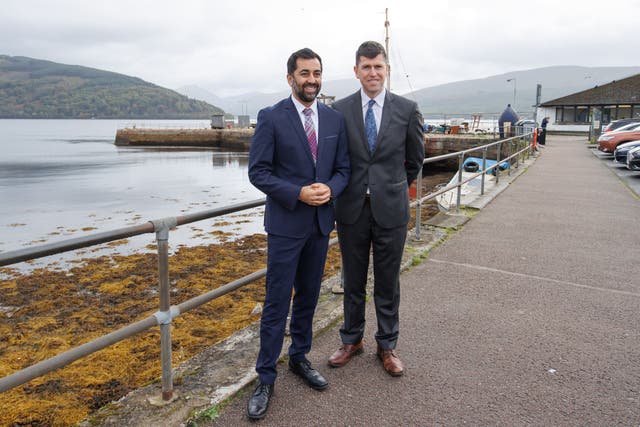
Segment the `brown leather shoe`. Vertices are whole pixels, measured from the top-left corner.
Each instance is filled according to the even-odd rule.
[[[404,367],[402,362],[399,358],[396,351],[393,349],[383,349],[378,346],[377,354],[380,360],[382,361],[385,371],[392,376],[396,377],[404,375]]]
[[[328,363],[332,367],[341,367],[345,365],[355,356],[364,352],[364,344],[362,340],[357,343],[353,344],[344,344],[329,358]]]

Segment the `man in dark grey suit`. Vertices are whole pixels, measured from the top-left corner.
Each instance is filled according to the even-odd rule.
[[[377,42],[369,41],[363,43],[356,52],[355,76],[361,81],[361,90],[350,96],[335,103],[334,108],[344,114],[346,122],[351,166],[351,174],[348,186],[336,201],[336,216],[344,273],[344,323],[340,331],[342,345],[329,359],[329,365],[336,367],[344,366],[354,356],[363,352],[363,337],[365,325],[365,298],[370,249],[373,248],[374,284],[374,297],[378,328],[376,333],[377,353],[386,371],[393,376],[403,376],[404,367],[395,350],[399,333],[399,305],[400,299],[399,274],[409,218],[408,188],[420,171],[424,160],[423,118],[415,102],[386,91],[384,85],[389,69],[385,49]]]

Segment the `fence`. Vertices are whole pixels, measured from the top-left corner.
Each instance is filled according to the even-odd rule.
[[[213,290],[174,306],[170,305],[170,290],[168,268],[169,263],[168,246],[169,232],[173,227],[258,207],[265,204],[265,198],[252,201],[186,215],[153,220],[141,225],[123,228],[87,236],[10,252],[0,253],[0,267],[122,239],[148,233],[156,233],[158,256],[159,310],[152,315],[101,337],[33,365],[0,379],[0,392],[6,391],[52,371],[68,365],[74,361],[128,338],[159,325],[161,338],[162,400],[171,400],[173,396],[173,383],[171,361],[171,320],[182,314],[263,277],[266,273],[266,269],[259,270]],[[416,199],[411,206],[416,208],[416,238],[420,240],[421,207],[424,202],[454,188],[458,187],[457,208],[458,212],[460,207],[460,191],[461,185],[480,175],[484,175],[493,167],[486,167],[486,153],[490,147],[497,145],[498,165],[502,162],[514,163],[517,169],[521,156],[524,160],[534,146],[532,132],[459,152],[425,159],[424,165],[458,156],[459,160],[459,178],[457,183],[424,196],[421,195],[422,181],[422,173],[418,173],[417,194]],[[462,166],[466,154],[482,151],[483,157],[482,170],[467,180],[462,180]],[[500,160],[501,147],[504,143],[509,143],[509,155]],[[338,239],[332,239],[329,244],[335,244]],[[484,180],[481,193],[484,194]],[[500,175],[496,172],[496,182]]]

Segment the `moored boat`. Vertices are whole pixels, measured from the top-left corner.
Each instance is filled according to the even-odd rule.
[[[483,173],[482,175],[483,158],[469,157],[463,163],[460,179],[460,169],[455,173],[452,178],[445,186],[454,188],[441,194],[436,197],[439,209],[444,213],[456,208],[458,195],[458,190],[455,186],[460,180],[465,183],[461,185],[460,194],[460,206],[467,206],[477,199],[482,193],[482,185]],[[484,186],[495,185],[496,175],[496,171],[506,170],[509,166],[508,162],[502,162],[498,165],[496,160],[489,159],[485,159],[485,169],[489,169],[484,176]]]

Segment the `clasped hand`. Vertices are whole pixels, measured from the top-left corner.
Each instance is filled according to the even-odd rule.
[[[299,196],[299,200],[309,205],[314,206],[319,206],[329,202],[331,195],[331,191],[330,187],[325,184],[321,183],[314,183],[308,186],[303,186],[300,192]]]

